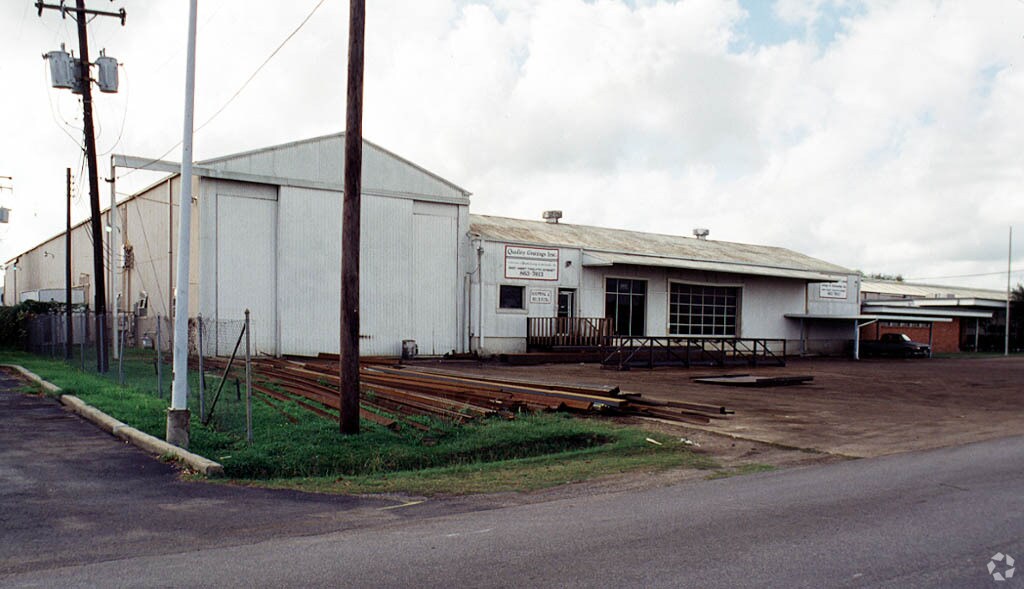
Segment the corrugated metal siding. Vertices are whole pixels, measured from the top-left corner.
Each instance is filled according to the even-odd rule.
[[[277,205],[276,201],[217,193],[217,317],[219,321],[244,319],[244,312],[247,307],[251,313],[252,341],[259,353],[276,354],[276,265]]]
[[[419,286],[411,278],[413,238],[413,200],[364,196],[361,223],[361,281],[360,285],[361,321],[361,354],[398,355],[401,351],[401,340],[412,338],[412,303],[417,298]]]
[[[289,354],[314,355],[322,351],[335,353],[338,349],[339,328],[340,240],[341,199],[338,193],[315,190],[281,187],[279,197],[278,292],[281,344],[282,352]]]
[[[458,244],[457,219],[454,215],[454,207],[447,207],[452,209],[453,216],[438,216],[431,214],[413,214],[414,237],[412,254],[413,262],[413,281],[415,292],[409,299],[413,305],[413,336],[416,340],[421,354],[438,355],[457,349],[458,345],[455,329],[457,325],[458,278],[457,273]]]
[[[284,187],[281,191],[279,287],[282,353],[311,355],[321,352],[337,352],[339,348],[340,272],[342,194],[338,192]],[[414,337],[412,326],[411,302],[417,295],[418,287],[410,280],[412,264],[410,253],[413,249],[412,200],[365,196],[362,200],[360,286],[361,354],[400,354],[402,340]]]

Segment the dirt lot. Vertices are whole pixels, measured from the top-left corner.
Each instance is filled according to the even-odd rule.
[[[707,429],[748,439],[849,457],[865,457],[953,445],[1012,435],[1024,435],[1024,357],[961,357],[949,359],[875,360],[793,359],[784,367],[712,369],[703,367],[687,368],[636,369],[626,372],[603,370],[596,364],[575,364],[522,367],[492,364],[478,366],[444,365],[445,369],[522,379],[618,385],[621,389],[657,399],[693,401],[724,405],[737,412],[727,419],[714,421]],[[772,376],[813,375],[809,384],[767,388],[739,388],[693,383],[692,378],[724,374],[746,374]]]

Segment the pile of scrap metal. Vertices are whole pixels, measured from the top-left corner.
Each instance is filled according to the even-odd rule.
[[[495,416],[510,419],[521,413],[547,411],[565,411],[588,414],[629,415],[652,417],[680,422],[705,424],[733,413],[724,407],[692,403],[658,401],[643,399],[639,394],[620,391],[617,387],[540,383],[454,373],[440,370],[396,364],[394,359],[362,358],[360,369],[361,393],[361,418],[394,429],[406,426],[426,431],[430,427],[411,417],[426,416],[462,423],[482,417]],[[339,410],[339,384],[338,363],[329,355],[314,359],[280,359],[262,358],[253,360],[252,379],[254,392],[265,397],[263,401],[275,406],[270,400],[293,402],[324,417]],[[228,362],[218,359],[206,359],[206,368],[223,371]],[[236,364],[231,371],[240,376],[241,369]]]

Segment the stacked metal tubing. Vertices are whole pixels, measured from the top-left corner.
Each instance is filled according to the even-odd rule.
[[[635,393],[625,393],[614,387],[541,383],[480,376],[471,376],[418,367],[396,365],[397,360],[372,358],[362,360],[360,369],[361,391],[361,418],[394,429],[405,426],[426,431],[430,427],[409,417],[428,416],[459,423],[490,416],[512,419],[520,413],[547,411],[569,411],[573,413],[641,416],[686,423],[708,424],[712,419],[721,419],[734,412],[723,407],[698,403],[648,400]],[[315,359],[278,359],[262,358],[253,361],[253,391],[264,397],[263,401],[276,407],[270,400],[291,401],[320,415],[330,416],[339,409],[339,379],[337,363],[332,356],[326,355]],[[220,359],[208,359],[205,366],[212,370],[223,370],[226,362]]]

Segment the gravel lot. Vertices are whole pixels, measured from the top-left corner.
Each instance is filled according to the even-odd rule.
[[[445,365],[445,369],[525,379],[614,385],[655,399],[696,401],[724,405],[736,411],[729,419],[714,421],[708,429],[745,438],[850,457],[866,457],[954,445],[1024,433],[1024,357],[961,357],[954,358],[845,360],[841,359],[793,359],[784,367],[714,369],[709,367],[644,369],[621,372],[603,369],[595,364],[558,364],[524,367],[490,364],[477,366]],[[767,388],[737,388],[694,383],[692,378],[724,374],[747,374],[771,376],[813,375],[809,384]]]

